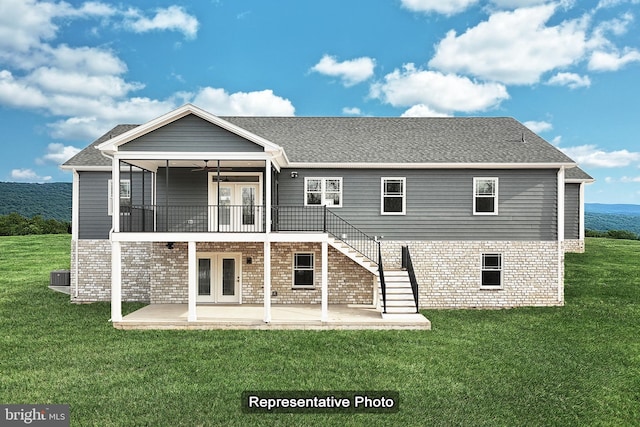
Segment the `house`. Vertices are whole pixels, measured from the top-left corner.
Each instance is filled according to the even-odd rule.
[[[575,162],[513,118],[225,117],[218,117],[189,103],[142,125],[119,125],[62,165],[73,172],[73,213],[71,283],[72,302],[111,301],[113,323],[122,321],[122,301],[142,301],[154,304],[187,304],[189,321],[197,321],[197,307],[203,304],[262,304],[265,322],[271,322],[272,304],[320,304],[322,319],[326,319],[332,304],[377,304],[384,312],[416,312],[418,308],[483,308],[563,305],[563,264],[565,251],[584,251],[584,184],[594,181]],[[403,286],[409,296],[397,296]]]

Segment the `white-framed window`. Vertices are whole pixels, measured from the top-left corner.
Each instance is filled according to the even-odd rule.
[[[381,215],[406,215],[406,177],[381,177]]]
[[[342,192],[343,186],[341,177],[305,177],[305,206],[321,206],[342,207]]]
[[[293,288],[312,288],[315,286],[314,259],[315,258],[314,253],[295,253],[293,257]]]
[[[502,260],[502,254],[496,253],[484,253],[482,256],[481,283],[481,288],[493,289],[502,287],[502,273],[503,269]]]
[[[498,215],[498,177],[473,177],[473,215]]]
[[[121,206],[131,206],[131,183],[129,179],[121,179],[119,189],[120,193],[120,202]],[[113,186],[112,179],[108,179],[108,214],[109,216],[113,215],[114,200],[113,195]]]

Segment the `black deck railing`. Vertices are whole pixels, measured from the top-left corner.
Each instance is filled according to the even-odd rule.
[[[122,206],[120,215],[121,221],[120,226],[121,232],[229,232],[238,233],[265,232],[265,223],[264,206],[254,205],[198,205],[186,206],[142,205],[133,205],[131,206]]]
[[[379,242],[336,214],[325,206],[285,206],[281,205],[272,207],[272,231],[321,232],[326,233],[343,242],[375,264],[378,264]]]

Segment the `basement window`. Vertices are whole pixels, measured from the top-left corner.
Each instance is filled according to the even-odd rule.
[[[314,253],[294,253],[293,270],[293,288],[314,288]]]
[[[482,254],[481,288],[490,289],[498,289],[502,287],[502,254]]]

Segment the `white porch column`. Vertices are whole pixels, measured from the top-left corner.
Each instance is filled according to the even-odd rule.
[[[581,182],[579,185],[579,239],[584,242],[585,236],[585,225],[584,218],[585,214],[584,207],[584,191],[585,183]]]
[[[325,239],[322,244],[321,255],[322,260],[321,271],[321,321],[324,322],[328,321],[328,243]]]
[[[197,269],[196,242],[190,241],[188,243],[188,321],[190,322],[197,321],[196,305],[197,273]]]
[[[122,321],[121,296],[121,243],[117,241],[112,241],[111,247],[112,253],[111,265],[112,269],[111,274],[111,322],[118,322]]]
[[[557,291],[557,299],[559,303],[563,302],[564,296],[564,264],[565,216],[565,171],[564,167],[560,167],[557,174],[557,226],[558,248],[557,271],[558,290]]]
[[[112,209],[112,228],[113,232],[120,232],[120,160],[114,157],[112,161],[112,183],[111,187],[112,201],[113,204]]]
[[[270,159],[267,159],[265,169],[265,210],[264,214],[265,220],[265,232],[268,233],[271,231],[271,209],[272,205],[271,200],[272,196],[271,185],[272,187],[271,170],[272,168]]]
[[[264,322],[269,323],[271,322],[271,254],[271,245],[269,237],[269,233],[267,231],[267,237],[264,243],[264,275],[263,279],[264,283]]]

